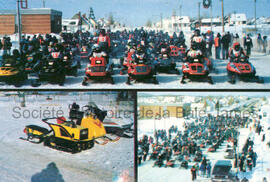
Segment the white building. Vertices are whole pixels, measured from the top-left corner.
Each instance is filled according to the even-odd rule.
[[[62,19],[62,28],[63,32],[69,32],[73,33],[79,30],[79,19]],[[83,32],[88,31],[89,31],[91,27],[89,25],[83,24],[81,27]]]
[[[246,25],[247,23],[247,18],[245,14],[231,14],[228,20],[228,24],[231,25]]]
[[[205,19],[201,19],[201,25],[204,27],[211,27],[211,18],[203,18]],[[215,26],[221,26],[222,25],[222,21],[221,18],[212,18],[212,25]]]
[[[160,21],[156,23],[154,23],[154,28],[160,28],[168,30],[173,31],[179,32],[180,30],[184,30],[188,29],[189,31],[190,27],[190,18],[187,16],[172,16],[168,18],[162,20],[162,22]]]

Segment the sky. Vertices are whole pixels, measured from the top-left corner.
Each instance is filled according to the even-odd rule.
[[[90,5],[93,8],[96,18],[108,17],[111,12],[115,19],[121,23],[130,26],[143,26],[149,19],[153,22],[160,20],[160,14],[164,18],[171,16],[174,10],[178,16],[180,13],[179,8],[182,4],[182,15],[186,15],[192,17],[198,17],[198,2],[203,2],[203,0],[45,0],[45,6],[48,8],[52,8],[63,12],[63,18],[71,18],[75,14],[80,11],[83,13],[88,13]],[[254,0],[224,0],[224,11],[225,15],[231,13],[245,13],[249,19],[250,18],[254,17]],[[257,0],[257,17],[263,16],[270,17],[270,0]],[[0,9],[16,9],[16,0],[5,0],[0,2]],[[213,0],[213,16],[217,16],[221,15],[221,0]],[[43,0],[28,0],[29,8],[42,8]],[[210,9],[204,9],[201,5],[201,14],[206,16],[210,14]]]

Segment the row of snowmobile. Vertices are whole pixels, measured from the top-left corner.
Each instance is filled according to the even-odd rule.
[[[63,55],[59,52],[53,52],[48,55],[42,55],[37,59],[36,54],[30,54],[25,56],[25,60],[22,60],[22,58],[17,58],[17,62],[13,56],[4,56],[2,60],[2,64],[0,68],[0,81],[9,84],[17,86],[22,86],[23,82],[27,80],[29,75],[37,77],[30,84],[34,87],[40,86],[42,81],[47,81],[53,83],[57,83],[60,85],[64,85],[66,75],[67,76],[77,76],[78,70],[81,66],[80,61],[76,56],[69,55]]]
[[[42,143],[46,146],[62,151],[74,153],[80,152],[84,150],[91,149],[95,144],[104,145],[110,142],[114,142],[118,141],[121,137],[132,138],[134,137],[133,124],[132,122],[124,124],[120,122],[109,120],[111,119],[106,120],[107,112],[100,109],[93,103],[88,103],[90,104],[83,106],[80,110],[80,106],[76,104],[69,105],[69,115],[67,120],[65,117],[46,118],[42,119],[42,122],[49,126],[47,127],[43,127],[36,125],[27,125],[23,130],[27,137],[20,137],[20,139],[36,144]]]

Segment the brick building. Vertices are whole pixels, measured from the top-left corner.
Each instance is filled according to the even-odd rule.
[[[61,32],[62,26],[62,12],[47,8],[41,8],[39,9],[23,9],[22,8],[21,13],[22,33],[33,34],[42,33],[40,34],[53,33],[57,33]],[[0,10],[0,35],[3,34],[13,34],[17,32],[17,21],[16,10]]]

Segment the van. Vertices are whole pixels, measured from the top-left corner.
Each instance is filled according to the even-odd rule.
[[[233,174],[231,170],[232,168],[232,164],[230,160],[218,160],[215,164],[212,171],[211,180],[213,182],[233,182],[236,176],[234,175]]]

